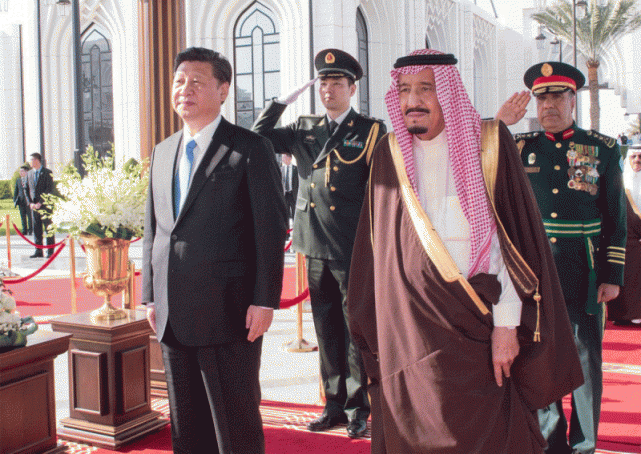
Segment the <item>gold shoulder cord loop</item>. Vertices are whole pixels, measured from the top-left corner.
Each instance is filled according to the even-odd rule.
[[[325,186],[329,186],[331,167],[331,153],[333,152],[337,157],[341,163],[348,165],[358,162],[364,155],[367,155],[367,165],[369,163],[373,149],[376,144],[376,139],[380,126],[378,122],[374,122],[371,128],[363,150],[359,156],[350,161],[345,160],[339,153],[335,147],[328,155],[326,160],[325,181]]]
[[[494,200],[499,158],[499,120],[494,120],[482,121],[481,146],[481,164],[489,200],[492,210],[501,242],[501,251],[505,253],[504,260],[510,276],[515,284],[519,286],[523,293],[532,295],[537,305],[537,314],[536,329],[534,335],[534,342],[540,342],[540,303],[541,297],[538,292],[539,282],[535,274],[512,243],[497,213]]]

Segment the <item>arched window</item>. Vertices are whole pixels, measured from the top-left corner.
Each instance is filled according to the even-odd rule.
[[[366,22],[360,8],[357,8],[356,19],[356,30],[358,42],[358,60],[362,67],[363,71],[363,76],[359,83],[359,112],[365,115],[369,115],[369,88],[368,65],[368,38]]]
[[[90,28],[83,38],[82,45],[82,70],[84,118],[84,136],[85,142],[81,148],[82,152],[90,144],[103,156],[110,151],[114,139],[113,114],[112,52],[109,40],[104,35],[94,28]]]
[[[239,18],[235,26],[234,38],[235,66],[236,124],[244,127],[249,128],[264,107],[265,102],[280,94],[280,53],[279,28],[272,11],[264,5],[258,2],[253,2]]]

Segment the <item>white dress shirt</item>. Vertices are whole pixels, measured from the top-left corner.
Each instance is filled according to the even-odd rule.
[[[433,225],[462,274],[467,277],[469,272],[470,238],[470,227],[460,204],[450,163],[446,132],[445,130],[431,141],[422,141],[415,136],[413,144],[418,194],[422,206]],[[507,326],[512,327],[520,325],[522,303],[510,278],[502,257],[498,237],[495,232],[491,241],[490,266],[489,273],[496,274],[502,287],[502,291],[498,302],[493,309],[494,326]]]

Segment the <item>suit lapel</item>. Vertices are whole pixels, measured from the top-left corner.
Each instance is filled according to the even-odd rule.
[[[199,164],[193,176],[193,180],[190,185],[188,193],[183,206],[176,220],[176,224],[180,221],[196,198],[212,172],[228,152],[230,147],[229,132],[229,125],[231,124],[221,117],[221,121],[216,130],[209,146]]]

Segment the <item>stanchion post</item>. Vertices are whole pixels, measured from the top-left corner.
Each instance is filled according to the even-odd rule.
[[[309,352],[318,350],[318,346],[303,339],[303,328],[302,326],[303,318],[302,314],[304,309],[302,308],[303,302],[297,303],[297,339],[285,344],[286,350],[290,352]],[[299,295],[303,290],[305,282],[305,277],[304,258],[302,254],[298,253],[296,255],[296,294]]]
[[[10,229],[10,215],[6,213],[5,218],[6,233],[7,249],[8,269],[11,270],[12,266],[11,254]]]
[[[129,261],[129,265],[128,270],[129,281],[122,295],[122,308],[129,310],[135,310],[136,306],[135,301],[135,273],[136,269],[134,261]]]
[[[70,269],[71,291],[71,313],[73,314],[77,313],[77,303],[76,280],[76,272],[75,249],[75,243],[73,237],[70,236],[68,240],[70,259]]]

